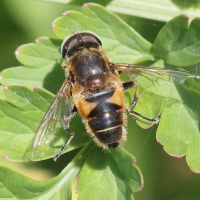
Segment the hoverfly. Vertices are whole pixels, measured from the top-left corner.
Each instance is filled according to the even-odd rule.
[[[61,54],[66,61],[61,65],[65,71],[65,80],[47,111],[35,134],[32,145],[33,152],[36,147],[41,144],[41,142],[50,130],[52,133],[55,129],[57,121],[60,121],[63,129],[70,135],[62,148],[54,157],[54,161],[60,156],[73,138],[75,133],[69,129],[69,124],[74,114],[78,111],[81,116],[88,132],[97,144],[99,146],[105,149],[110,148],[115,148],[121,143],[126,140],[127,135],[125,127],[126,123],[126,109],[124,103],[124,91],[134,86],[136,88],[134,98],[131,105],[127,110],[131,116],[135,116],[143,119],[152,122],[152,125],[158,123],[160,119],[150,119],[143,116],[133,110],[137,103],[138,99],[138,84],[135,78],[139,75],[147,78],[149,74],[156,82],[158,78],[165,81],[168,81],[173,78],[179,81],[183,81],[190,77],[194,77],[198,78],[200,77],[184,71],[165,69],[154,67],[150,67],[131,64],[117,63],[111,62],[106,53],[106,50],[102,50],[102,44],[100,39],[95,33],[87,31],[82,32],[78,31],[66,38],[61,45]],[[122,83],[118,74],[122,72],[126,73],[131,79],[130,81]]]

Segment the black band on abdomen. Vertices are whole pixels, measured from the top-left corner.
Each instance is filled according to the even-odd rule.
[[[87,117],[90,118],[95,117],[99,115],[101,115],[108,112],[112,112],[113,111],[122,109],[122,107],[114,103],[111,103],[107,100],[112,97],[115,91],[116,90],[113,90],[109,92],[98,96],[87,99],[86,100],[87,102],[92,103],[96,103],[97,105],[90,113]]]
[[[123,111],[121,110],[119,111],[109,112],[105,113],[102,115],[96,117],[89,120],[88,119],[88,123],[93,133],[98,132],[102,130],[110,129],[110,128],[118,126],[123,125]]]
[[[120,127],[116,127],[109,130],[100,132],[96,132],[95,135],[101,143],[107,144],[111,144],[113,143],[117,144],[117,142],[119,142],[121,140],[122,136],[122,126],[118,126]]]

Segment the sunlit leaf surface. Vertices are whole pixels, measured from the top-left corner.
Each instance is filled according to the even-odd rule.
[[[154,59],[151,50],[152,45],[144,39],[130,27],[113,14],[96,4],[88,4],[83,6],[83,13],[72,11],[54,21],[53,25],[55,33],[62,39],[55,40],[47,38],[42,38],[35,44],[29,44],[18,48],[16,52],[17,57],[25,66],[17,67],[8,69],[1,72],[1,83],[5,85],[14,83],[23,84],[31,88],[13,85],[6,88],[5,93],[6,99],[1,99],[0,108],[0,139],[0,148],[5,151],[5,156],[14,160],[23,160],[25,152],[29,146],[35,132],[53,97],[53,95],[42,89],[38,89],[30,90],[36,86],[40,86],[55,93],[61,85],[64,79],[64,73],[60,67],[62,60],[59,51],[62,40],[67,36],[71,34],[71,30],[79,29],[92,31],[99,35],[103,44],[103,49],[107,49],[109,55],[114,62],[127,63],[136,63]],[[200,142],[199,129],[199,104],[197,103],[199,98],[199,80],[190,78],[182,85],[178,85],[164,80],[158,83],[154,84],[144,77],[139,76],[135,79],[139,81],[139,101],[134,110],[148,118],[154,118],[162,112],[157,134],[157,139],[164,145],[164,149],[170,154],[174,156],[181,156],[185,155],[189,165],[193,171],[200,171],[200,159],[198,159]],[[174,65],[180,66],[180,62],[176,61],[187,59],[187,65],[198,61],[198,45],[193,46],[195,53],[195,59],[187,58],[185,51],[178,51],[180,47],[190,44],[192,39],[197,39],[198,35],[194,38],[188,37],[193,35],[185,20],[186,16],[180,16],[169,22],[161,31],[154,43],[154,50],[159,58],[154,66],[156,67],[177,69],[176,67],[165,64],[170,63],[174,60]],[[76,135],[67,151],[83,145],[90,141],[89,135],[87,134],[79,117],[75,117],[71,124]],[[41,155],[36,159],[44,159],[53,155],[59,151],[68,136],[58,124],[56,136],[58,136],[56,140],[52,140],[52,146],[41,152]],[[134,88],[127,92],[125,102],[127,107],[129,107],[134,94]],[[167,30],[171,31],[168,26],[177,28],[172,37],[166,34]],[[198,19],[194,19],[191,24],[192,30],[196,31]],[[150,125],[145,122],[137,119],[138,124],[145,128]],[[173,44],[173,48],[168,48],[167,43],[163,45],[163,33],[168,44]],[[179,37],[182,30],[186,31],[184,37]],[[170,56],[177,51],[178,52],[175,57]],[[159,59],[164,58],[165,62]]]
[[[139,190],[143,188],[143,181],[142,176],[137,166],[133,164],[134,159],[132,155],[131,155],[122,148],[120,148],[120,151],[115,149],[109,152],[104,152],[100,149],[96,149],[89,157],[80,174],[80,179],[78,183],[78,191],[80,200],[86,199],[90,200],[98,197],[98,199],[105,199],[110,200],[108,199],[119,200],[129,200],[133,199],[133,192]]]
[[[153,47],[154,51],[162,58],[164,58],[167,63],[170,64],[182,67],[192,65],[200,61],[200,19],[198,18],[193,19],[191,23],[189,25],[189,18],[185,15],[180,15],[169,21],[162,29],[155,40]]]
[[[37,88],[32,91],[28,88],[24,86],[14,85],[10,85],[5,91],[5,95],[7,100],[0,99],[0,108],[1,110],[0,115],[1,119],[0,124],[1,139],[0,148],[5,150],[5,155],[7,159],[14,160],[23,160],[27,161],[32,158],[32,155],[30,149],[32,146],[32,140],[35,133],[44,115],[50,104],[53,99],[53,95],[41,88]],[[58,125],[54,133],[54,136],[51,141],[48,145],[44,144],[40,146],[40,154],[38,153],[34,160],[38,160],[51,157],[53,155],[59,152],[68,137],[64,130]],[[86,133],[85,129],[83,125],[80,121],[80,117],[75,117],[71,124],[71,129],[77,133],[73,140],[68,147],[67,151],[77,148],[89,142],[89,137]]]
[[[95,1],[92,2],[95,2],[100,3],[106,7],[110,11],[119,13],[141,17],[149,19],[162,21],[166,22],[174,17],[183,13],[187,15],[192,18],[197,17],[200,15],[200,11],[199,10],[200,6],[200,2],[197,0],[161,0],[163,1],[157,0],[116,0],[108,1],[104,0],[98,1],[99,0]],[[58,0],[41,0],[43,1],[54,2],[73,5],[77,5],[81,6],[86,1]]]
[[[0,191],[0,199],[36,199],[46,199],[67,200],[71,200],[72,193],[71,188],[71,184],[73,180],[79,172],[83,166],[87,158],[93,150],[95,146],[90,144],[83,148],[79,153],[62,172],[61,174],[54,178],[50,180],[46,181],[39,181],[31,179],[19,173],[5,167],[0,167],[0,182],[1,186]]]

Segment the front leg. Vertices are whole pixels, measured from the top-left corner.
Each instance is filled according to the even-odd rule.
[[[159,120],[158,118],[156,119],[150,119],[145,117],[138,113],[134,111],[133,110],[137,103],[139,95],[139,91],[138,82],[136,81],[129,81],[131,82],[127,82],[123,83],[123,86],[124,90],[128,89],[133,86],[135,85],[136,88],[134,98],[128,110],[128,111],[133,119],[135,115],[137,117],[143,119],[147,121],[153,122],[150,127],[147,128],[149,128],[155,124],[158,124]]]

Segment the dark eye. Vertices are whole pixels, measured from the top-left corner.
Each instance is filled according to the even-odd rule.
[[[96,49],[99,45],[102,46],[102,44],[98,36],[95,34],[91,32],[78,32],[71,36],[66,38],[63,42],[61,46],[61,52],[64,59],[66,55],[68,56],[72,56],[75,52],[80,50],[83,47],[87,48],[96,47]]]

